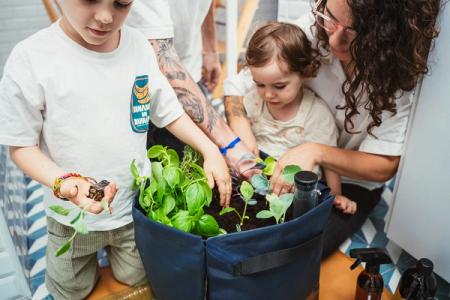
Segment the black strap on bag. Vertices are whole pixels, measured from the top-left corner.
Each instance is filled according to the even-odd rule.
[[[257,273],[285,265],[297,259],[301,255],[309,252],[314,250],[314,248],[318,247],[321,241],[322,237],[322,233],[321,233],[312,239],[294,247],[275,251],[252,257],[246,259],[238,263],[233,266],[233,275],[236,276],[249,275]]]

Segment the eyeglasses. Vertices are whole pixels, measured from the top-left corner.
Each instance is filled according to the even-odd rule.
[[[323,0],[319,0],[316,4],[313,10],[313,14],[314,14],[317,25],[319,26],[329,33],[334,33],[340,27],[344,28],[344,32],[346,36],[349,40],[353,40],[357,35],[356,31],[350,27],[345,26],[334,20],[330,17],[319,11],[318,10],[319,7]]]

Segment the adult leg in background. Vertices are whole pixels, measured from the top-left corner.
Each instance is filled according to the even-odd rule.
[[[342,184],[342,194],[357,203],[357,212],[353,215],[345,214],[333,207],[327,224],[324,230],[324,245],[322,258],[325,258],[338,248],[342,242],[359,230],[366,220],[368,216],[379,202],[381,198],[381,194],[383,190],[383,186],[374,190],[368,190],[360,186],[349,184]]]

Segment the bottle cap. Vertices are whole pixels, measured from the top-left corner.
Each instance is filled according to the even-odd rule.
[[[417,264],[417,268],[419,272],[426,276],[430,275],[433,271],[433,262],[430,260],[426,258],[421,258],[418,262]]]
[[[318,181],[318,177],[314,172],[310,171],[300,171],[295,174],[295,175],[294,179],[297,186],[303,190],[308,191],[314,190]]]

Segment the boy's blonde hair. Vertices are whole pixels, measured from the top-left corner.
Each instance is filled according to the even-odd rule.
[[[319,52],[313,48],[311,43],[304,32],[297,26],[292,24],[280,22],[269,22],[258,29],[251,37],[246,53],[246,62],[247,66],[261,67],[272,61],[273,57],[279,62],[283,61],[287,64],[289,71],[298,73],[303,77],[310,78],[316,76],[320,65],[319,56]]]

